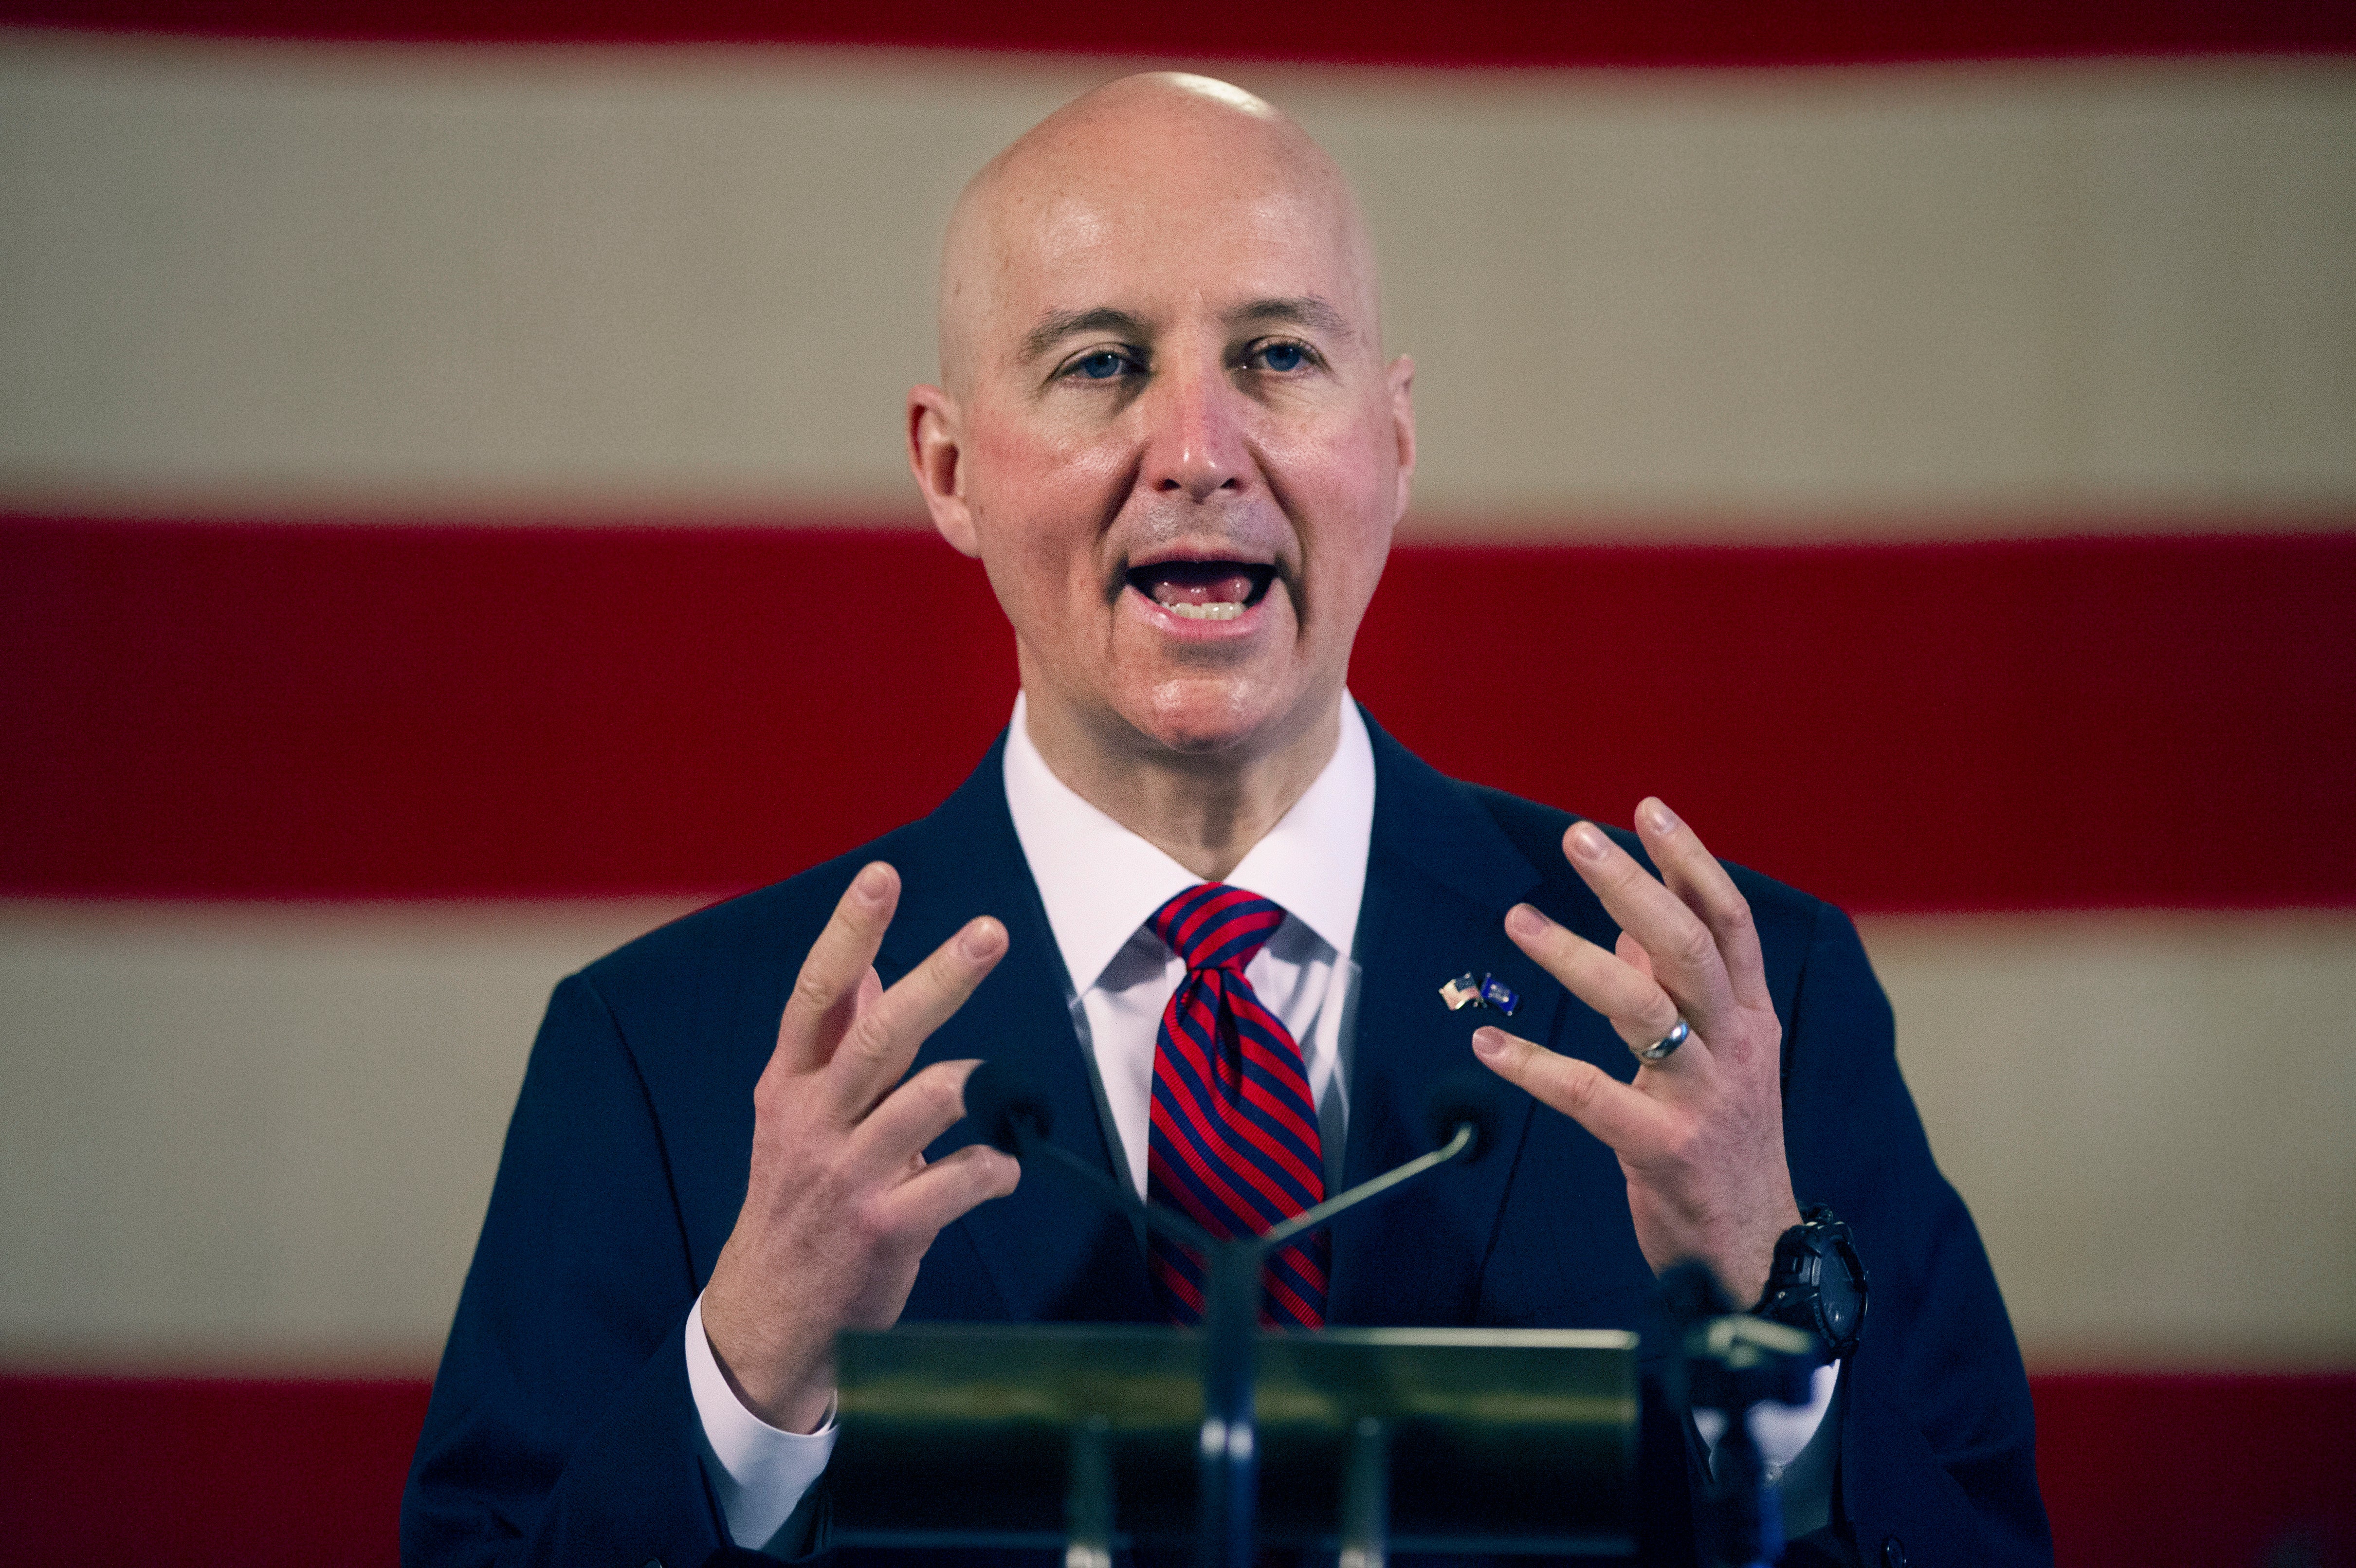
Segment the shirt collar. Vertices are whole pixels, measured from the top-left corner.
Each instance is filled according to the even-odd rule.
[[[1115,955],[1163,902],[1201,880],[1154,845],[1087,802],[1053,773],[1028,736],[1025,700],[1018,695],[1004,752],[1003,782],[1013,824],[1076,992],[1088,991]],[[1374,757],[1363,718],[1345,692],[1336,751],[1312,785],[1228,876],[1226,882],[1275,901],[1342,958],[1350,954],[1363,894],[1375,797]]]

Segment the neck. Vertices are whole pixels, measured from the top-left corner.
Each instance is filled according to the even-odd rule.
[[[1134,745],[1109,744],[1054,704],[1025,696],[1026,726],[1030,738],[1051,770],[1079,796],[1207,882],[1224,880],[1308,789],[1334,755],[1340,734],[1339,694],[1297,733],[1250,752],[1180,753],[1139,736]]]

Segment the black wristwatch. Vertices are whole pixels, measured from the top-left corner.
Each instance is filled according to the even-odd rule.
[[[1816,1334],[1835,1359],[1845,1358],[1856,1349],[1867,1304],[1868,1278],[1847,1227],[1826,1207],[1818,1204],[1803,1210],[1803,1223],[1785,1231],[1778,1240],[1765,1292],[1752,1315]]]

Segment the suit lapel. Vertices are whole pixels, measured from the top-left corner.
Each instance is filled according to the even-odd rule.
[[[1004,801],[1001,736],[972,775],[937,811],[914,827],[900,864],[905,886],[900,908],[878,959],[879,975],[890,984],[978,914],[993,914],[1009,929],[1010,950],[971,999],[920,1048],[916,1067],[973,1057],[1001,1061],[1045,1097],[1053,1111],[1052,1141],[1110,1175],[1118,1168],[1066,1003],[1062,960]],[[1150,1321],[1158,1318],[1135,1232],[1073,1179],[1046,1165],[1033,1165],[1012,1197],[980,1206],[947,1230],[927,1255],[951,1267],[961,1249],[978,1256],[1012,1320],[1077,1318]],[[926,1151],[930,1161],[977,1140],[971,1125],[960,1122]],[[912,1312],[928,1299],[921,1275]]]
[[[1545,879],[1465,787],[1425,765],[1367,718],[1376,764],[1376,798],[1365,891],[1353,954],[1361,972],[1346,1077],[1350,1115],[1343,1179],[1352,1185],[1427,1151],[1425,1106],[1434,1082],[1455,1071],[1483,1072],[1468,1046],[1472,1029],[1492,1021],[1630,1077],[1633,1064],[1607,1027],[1505,938],[1501,918],[1513,903],[1537,894]],[[921,1048],[916,1065],[975,1057],[1006,1061],[1050,1101],[1054,1141],[1110,1176],[1121,1172],[1066,1005],[1062,960],[1003,800],[1001,737],[961,788],[894,846],[904,897],[876,965],[889,985],[977,914],[991,913],[1009,928],[1010,951],[972,999]],[[1044,1166],[1027,1170],[1016,1195],[975,1208],[935,1242],[909,1310],[918,1317],[936,1301],[967,1317],[999,1310],[1013,1320],[1161,1321],[1135,1231],[1073,1181]],[[1444,1169],[1336,1222],[1327,1316],[1335,1326],[1475,1322],[1492,1242],[1537,1107],[1527,1095],[1505,1088],[1496,1144],[1477,1165]],[[1465,972],[1494,975],[1520,994],[1521,1007],[1508,1023],[1492,1010],[1449,1011],[1437,991],[1442,981]],[[979,1261],[998,1298],[986,1308],[955,1293],[928,1296],[926,1279]],[[1612,926],[1590,897],[1552,912],[1608,947]],[[935,1160],[976,1138],[959,1122],[926,1151]]]
[[[1424,1110],[1434,1082],[1453,1072],[1482,1073],[1468,1041],[1483,1022],[1506,1022],[1494,1010],[1449,1011],[1437,988],[1453,976],[1494,974],[1523,999],[1508,1027],[1542,1041],[1558,1032],[1568,994],[1505,938],[1501,918],[1510,905],[1537,892],[1542,877],[1465,789],[1417,759],[1368,720],[1377,779],[1374,831],[1355,956],[1361,971],[1351,1059],[1345,1180],[1356,1183],[1430,1149]],[[1336,1324],[1442,1325],[1472,1321],[1489,1247],[1536,1101],[1505,1089],[1496,1145],[1476,1165],[1444,1169],[1336,1223],[1328,1319]]]

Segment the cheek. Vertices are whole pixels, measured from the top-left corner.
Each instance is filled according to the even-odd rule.
[[[1109,466],[1088,445],[1020,432],[996,435],[971,446],[967,495],[993,590],[1018,629],[1034,639],[1049,627],[1069,623],[1071,599],[1097,596],[1099,570],[1095,547]]]
[[[1255,435],[1276,473],[1291,476],[1294,488],[1312,487],[1315,495],[1360,510],[1379,497],[1384,521],[1388,522],[1398,457],[1394,428],[1387,409],[1362,399],[1354,408],[1324,410],[1313,417],[1291,421],[1269,419]]]
[[[999,400],[979,409],[969,424],[969,456],[974,467],[973,478],[1001,495],[1017,496],[1096,484],[1119,466],[1123,444],[1119,431],[1099,419],[1079,416],[1072,407],[1050,402],[1038,405]]]
[[[1396,447],[1388,418],[1363,417],[1302,444],[1291,467],[1304,490],[1302,498],[1317,525],[1316,551],[1321,559],[1316,574],[1335,592],[1363,607],[1382,570],[1397,518]]]
[[[971,503],[991,514],[1002,526],[1012,523],[1031,532],[1081,519],[1092,521],[1106,494],[1123,478],[1119,455],[1105,443],[1048,430],[1026,429],[1012,420],[992,422],[996,431],[969,446],[969,495]]]

